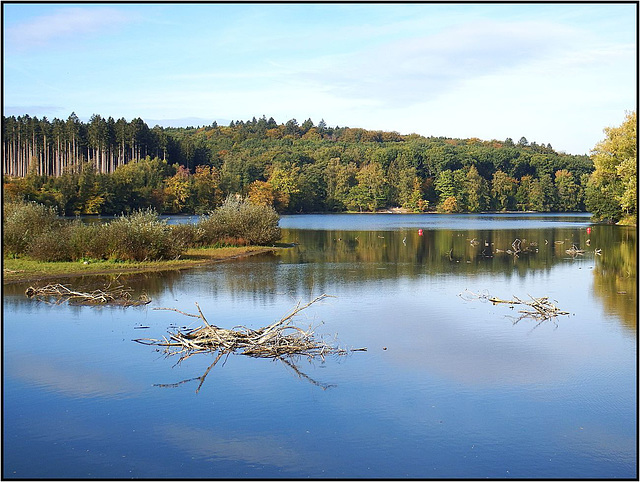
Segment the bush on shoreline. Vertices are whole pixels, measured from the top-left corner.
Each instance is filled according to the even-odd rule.
[[[25,254],[38,261],[74,261],[86,259],[108,259],[122,261],[146,261],[176,259],[188,249],[194,247],[229,245],[271,245],[280,238],[279,217],[273,208],[251,204],[247,199],[231,196],[221,206],[195,224],[184,224],[170,225],[164,220],[159,219],[157,212],[152,209],[140,210],[128,215],[123,215],[105,224],[86,224],[78,219],[69,221],[59,217],[55,209],[32,202],[5,202],[3,212],[3,255],[17,257]]]
[[[202,242],[207,245],[223,242],[227,239],[236,240],[235,244],[243,244],[260,245],[271,244],[280,239],[281,233],[278,225],[279,217],[275,209],[270,206],[252,204],[248,199],[232,195],[226,199],[222,205],[202,218],[198,224],[202,231]]]
[[[2,225],[3,245],[4,255],[16,255],[28,253],[34,240],[50,231],[58,229],[61,225],[61,221],[55,208],[42,205],[34,202],[20,201],[16,202],[5,202],[3,206],[3,221]]]
[[[157,214],[152,208],[135,212],[130,215],[123,215],[105,225],[109,258],[126,261],[136,261],[174,259],[184,252],[184,247],[172,242],[171,229],[167,222],[159,219]]]

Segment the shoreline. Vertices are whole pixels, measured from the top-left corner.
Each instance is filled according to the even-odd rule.
[[[182,259],[173,260],[117,263],[106,261],[85,264],[78,262],[42,262],[25,259],[3,259],[3,267],[2,284],[5,285],[65,278],[72,278],[86,276],[96,276],[116,274],[132,274],[150,272],[157,272],[190,269],[208,265],[261,254],[277,252],[281,247],[249,246],[245,247],[201,248],[188,250]]]

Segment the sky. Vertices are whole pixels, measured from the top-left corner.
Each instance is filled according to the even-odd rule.
[[[411,3],[363,4],[221,3],[94,3],[4,4],[3,9],[3,114],[66,119],[73,111],[85,122],[94,114],[116,119],[141,117],[148,125],[206,125],[267,116],[282,124],[291,119],[326,124],[421,135],[518,141],[521,137],[572,154],[586,154],[604,137],[603,128],[622,124],[626,113],[637,109],[637,3],[568,4],[478,3],[463,4]]]

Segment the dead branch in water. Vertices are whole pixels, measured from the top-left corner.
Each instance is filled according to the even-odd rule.
[[[141,295],[137,301],[131,298],[131,290],[120,285],[112,287],[111,283],[102,290],[98,289],[91,292],[84,292],[72,290],[67,286],[60,284],[49,284],[43,287],[29,287],[25,292],[25,296],[47,303],[53,303],[49,300],[54,299],[54,304],[60,304],[66,302],[76,305],[101,305],[106,304],[124,306],[135,306],[146,305],[152,301],[146,294]]]
[[[574,258],[577,256],[581,256],[585,254],[585,250],[578,249],[575,244],[569,249],[565,250],[566,254],[567,254]]]
[[[194,354],[204,352],[237,353],[253,357],[274,358],[293,355],[305,355],[311,358],[318,357],[323,359],[327,355],[342,355],[354,350],[348,350],[332,346],[316,338],[311,327],[305,330],[292,324],[293,318],[311,305],[328,297],[324,294],[302,306],[298,303],[290,313],[279,320],[256,331],[240,325],[232,329],[221,328],[208,322],[197,303],[198,315],[192,314],[171,308],[155,308],[153,309],[175,311],[181,314],[201,319],[205,325],[195,328],[178,330],[161,339],[135,339],[139,343],[165,347],[165,352],[169,355],[181,355],[180,361]]]
[[[560,309],[546,297],[536,298],[528,294],[530,301],[523,300],[515,296],[510,300],[505,300],[491,296],[487,293],[477,294],[466,289],[465,293],[461,293],[459,296],[468,301],[478,299],[484,301],[488,301],[494,304],[508,304],[512,307],[515,305],[524,305],[534,309],[532,310],[521,310],[518,312],[522,315],[513,323],[516,323],[524,318],[532,318],[540,322],[554,318],[560,315],[569,315],[570,313]]]
[[[516,238],[513,242],[512,245],[513,251],[507,250],[508,253],[518,257],[518,255],[521,251],[521,245],[522,243],[520,239]]]
[[[198,314],[187,313],[173,308],[155,308],[153,309],[174,311],[183,315],[201,319],[204,325],[196,328],[185,328],[171,333],[161,339],[138,339],[132,340],[142,344],[164,347],[164,351],[167,356],[179,356],[179,363],[198,353],[217,353],[217,357],[202,376],[181,381],[175,384],[162,384],[157,386],[166,387],[174,387],[191,380],[199,380],[198,392],[211,369],[215,366],[223,355],[238,354],[261,358],[270,358],[282,361],[287,367],[292,368],[297,376],[325,389],[330,386],[318,382],[301,372],[295,364],[293,359],[303,356],[325,360],[326,355],[345,355],[352,351],[366,351],[366,348],[349,349],[339,348],[316,338],[312,328],[304,329],[292,324],[295,316],[313,304],[328,297],[325,293],[304,305],[298,303],[292,311],[281,319],[255,331],[243,326],[237,326],[233,329],[221,328],[208,322],[197,303]]]

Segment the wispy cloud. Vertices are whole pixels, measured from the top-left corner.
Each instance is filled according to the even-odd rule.
[[[76,40],[87,35],[94,34],[122,25],[132,20],[131,15],[122,10],[108,7],[84,8],[71,7],[61,9],[53,13],[37,17],[11,26],[6,29],[6,35],[5,39],[9,47],[19,50],[26,50],[54,43],[62,39],[72,39]]]
[[[570,137],[579,152],[585,152],[602,136],[602,126],[617,123],[620,113],[636,104],[636,51],[634,6],[490,4],[380,4],[375,6],[350,4],[313,5],[305,4],[25,4],[4,5],[4,113],[17,112],[22,105],[31,115],[90,114],[166,119],[190,117],[239,119],[264,114],[278,119],[322,118],[341,125],[458,137],[514,138],[523,135],[567,150]]]
[[[321,62],[322,67],[308,71],[308,77],[319,84],[323,84],[347,97],[368,98],[384,105],[391,103],[407,105],[434,97],[457,86],[461,82],[474,78],[513,68],[544,56],[557,49],[566,47],[575,40],[575,33],[566,27],[534,22],[503,23],[491,21],[483,21],[456,26],[432,35],[409,38],[338,59],[332,67],[328,65],[328,58]]]

